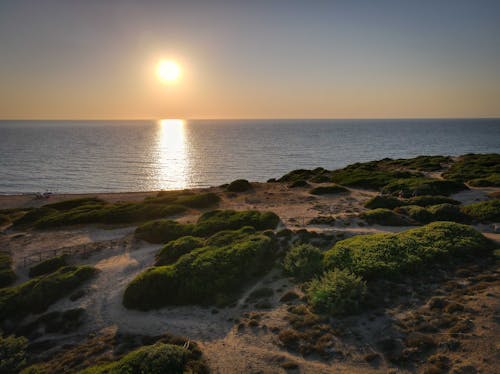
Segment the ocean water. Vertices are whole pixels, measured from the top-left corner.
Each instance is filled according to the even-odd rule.
[[[293,169],[321,167],[329,169],[339,168],[355,162],[374,160],[386,157],[405,158],[424,154],[428,155],[500,152],[500,119],[434,120],[198,120],[126,121],[0,121],[0,193],[55,192],[71,193],[141,191],[211,186],[229,182],[238,178],[261,181],[280,176]]]

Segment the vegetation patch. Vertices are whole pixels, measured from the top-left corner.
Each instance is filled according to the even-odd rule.
[[[461,156],[450,168],[447,172],[443,173],[443,177],[449,180],[460,182],[468,182],[474,180],[473,184],[492,183],[496,186],[500,186],[500,184],[497,184],[498,180],[498,176],[500,173],[500,154],[494,153],[496,154],[469,154]]]
[[[323,195],[332,194],[345,193],[350,191],[345,187],[334,184],[331,185],[321,186],[319,186],[314,188],[310,190],[310,193],[314,195]]]
[[[475,187],[500,187],[500,173],[496,173],[484,178],[471,179],[473,180],[468,181],[468,184]]]
[[[290,172],[278,179],[278,182],[291,183],[302,181],[313,181],[313,180],[317,183],[321,183],[326,180],[330,182],[330,171],[320,167],[313,170],[304,169],[300,169],[294,170]]]
[[[463,212],[471,217],[475,220],[481,222],[500,222],[500,199],[493,199],[468,205],[463,207],[462,210]]]
[[[81,198],[66,200],[54,203],[46,204],[43,206],[44,208],[53,209],[61,211],[64,211],[87,205],[104,205],[107,203],[103,200],[95,197],[89,197],[87,198]]]
[[[0,288],[8,286],[14,282],[16,278],[16,275],[12,268],[12,260],[10,255],[8,252],[0,251]]]
[[[44,311],[54,302],[67,295],[72,291],[94,275],[96,271],[93,267],[87,266],[68,266],[62,268],[51,274],[33,279],[14,287],[0,289],[0,319],[24,317],[22,316],[32,313],[40,313]]]
[[[404,206],[396,208],[395,212],[401,215],[405,215],[414,221],[422,224],[431,223],[434,219],[432,213],[427,209],[423,207],[415,205],[407,205],[409,206]]]
[[[47,274],[51,273],[67,265],[67,255],[61,255],[45,260],[30,268],[29,273],[30,278],[36,277]]]
[[[0,335],[0,373],[17,373],[26,363],[26,350],[28,346],[28,341],[25,337],[8,336]]]
[[[403,178],[409,178],[415,176],[415,174],[407,171],[402,171],[382,170],[377,168],[376,162],[371,163],[361,163],[350,165],[343,169],[337,170],[332,172],[332,181],[346,186],[370,189],[379,190],[387,184],[393,181]]]
[[[338,268],[347,270],[366,279],[397,277],[410,273],[416,272],[429,262],[447,260],[467,256],[481,256],[490,252],[495,247],[491,241],[469,226],[450,222],[435,222],[425,226],[396,234],[383,234],[363,235],[350,238],[337,242],[330,250],[325,253],[324,264],[326,269]]]
[[[297,188],[310,187],[310,184],[306,181],[301,179],[299,180],[294,181],[287,186],[290,188]]]
[[[367,289],[366,284],[361,277],[354,274],[347,270],[334,269],[326,272],[319,278],[314,279],[308,283],[306,293],[310,304],[318,311],[334,315],[341,314],[352,313],[357,312],[366,294]]]
[[[174,240],[168,242],[159,252],[156,257],[156,261],[155,265],[158,266],[167,265],[175,263],[181,256],[190,252],[195,249],[204,246],[204,241],[203,239],[191,236],[184,236]]]
[[[0,226],[3,226],[8,224],[11,223],[11,219],[10,219],[9,215],[0,213]]]
[[[209,245],[194,250],[182,256],[172,265],[154,267],[147,270],[136,277],[126,288],[123,303],[128,308],[146,310],[167,305],[196,304],[216,304],[223,305],[229,302],[240,289],[245,282],[269,269],[274,262],[276,243],[274,238],[267,235],[257,234],[249,234],[229,244],[220,246]]]
[[[190,352],[186,349],[177,345],[158,343],[154,345],[142,347],[129,353],[117,361],[107,364],[94,366],[82,371],[81,374],[99,374],[104,373],[108,374],[135,373],[165,373],[180,374],[184,373],[187,365]]]
[[[407,200],[405,205],[414,205],[424,207],[441,204],[445,204],[460,205],[460,202],[445,196],[434,196],[424,195],[422,196],[416,196],[411,198]]]
[[[446,196],[468,189],[464,184],[460,182],[421,177],[415,177],[411,178],[407,178],[395,180],[384,186],[381,193],[395,195],[406,198],[423,195],[442,195]]]
[[[275,214],[271,212],[247,211],[215,210],[203,214],[198,220],[196,224],[181,224],[175,221],[169,220],[160,220],[148,222],[138,227],[135,232],[136,237],[153,243],[164,243],[185,236],[206,237],[224,230],[236,230],[248,225],[258,230],[274,229],[279,221],[279,217]]]
[[[389,209],[393,209],[400,206],[405,205],[405,202],[397,198],[392,196],[383,195],[379,195],[372,198],[365,203],[364,206],[369,209],[376,209],[380,208]]]
[[[252,187],[248,180],[244,179],[239,179],[230,183],[227,187],[227,191],[232,192],[244,192],[252,189]]]
[[[412,225],[415,223],[406,217],[391,210],[382,208],[378,208],[361,213],[360,217],[370,224],[377,224],[385,226],[407,226]]]
[[[283,268],[286,274],[295,278],[300,281],[308,280],[322,273],[323,267],[323,253],[317,248],[309,244],[301,244],[295,246],[289,251],[287,253],[283,261]]]

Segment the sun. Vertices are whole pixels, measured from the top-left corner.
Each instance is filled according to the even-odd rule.
[[[180,76],[181,72],[180,66],[176,62],[172,60],[160,60],[157,65],[156,69],[156,73],[159,80],[163,82],[174,82],[178,80]]]

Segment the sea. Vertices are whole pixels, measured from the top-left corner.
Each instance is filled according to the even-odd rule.
[[[329,169],[340,168],[353,163],[387,158],[408,158],[420,155],[459,155],[469,153],[500,153],[500,119],[478,119],[463,119],[319,120],[298,119],[288,120],[183,120],[174,119],[129,121],[92,121],[46,120],[0,121],[0,194],[15,194],[39,192],[70,193],[123,192],[175,189],[215,186],[241,178],[253,181],[264,181],[282,176],[293,169],[323,167]]]

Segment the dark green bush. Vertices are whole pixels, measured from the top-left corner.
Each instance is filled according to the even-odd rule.
[[[310,193],[314,195],[320,195],[331,194],[344,193],[349,192],[347,188],[338,185],[332,184],[334,185],[320,186],[316,187],[310,190]]]
[[[385,196],[379,195],[372,198],[365,203],[364,206],[369,209],[379,209],[377,208],[393,209],[400,206],[405,205],[405,202],[396,198],[392,196]]]
[[[179,238],[183,236],[192,235],[194,225],[186,224],[182,224],[172,220],[162,219],[164,220],[157,220],[148,222],[138,227],[135,231],[135,236],[139,239],[145,240],[152,243],[165,243]]]
[[[16,279],[16,275],[12,268],[12,260],[10,254],[6,252],[0,251],[0,288],[5,287],[13,283]]]
[[[316,175],[314,171],[305,169],[298,169],[290,172],[278,179],[278,182],[292,183],[295,182],[302,180],[303,181],[307,181],[314,177]]]
[[[469,181],[468,180],[468,184],[475,187],[500,187],[500,173],[495,173],[487,177],[473,179]]]
[[[18,318],[31,313],[40,313],[46,310],[52,303],[65,296],[95,274],[96,270],[92,267],[88,266],[68,266],[62,268],[51,274],[32,279],[17,286],[0,289],[0,319],[4,319],[10,317]]]
[[[67,265],[67,255],[61,255],[45,260],[30,268],[29,273],[30,278],[35,277],[46,274],[51,273]]]
[[[346,270],[335,269],[326,272],[319,278],[313,279],[307,286],[306,294],[309,302],[316,310],[334,315],[357,312],[366,294],[367,289],[366,284],[361,277],[357,276]]]
[[[460,202],[456,200],[443,196],[432,196],[424,195],[422,196],[416,196],[411,198],[407,200],[405,205],[415,205],[423,207],[432,206],[430,205],[447,204],[460,205]]]
[[[382,208],[377,209],[371,210],[361,213],[360,217],[370,224],[377,224],[385,226],[405,226],[412,225],[415,223],[406,217],[395,212],[391,210]]]
[[[346,168],[338,170],[332,172],[332,181],[346,186],[379,190],[387,184],[392,181],[403,178],[407,178],[415,176],[415,174],[406,171],[392,170],[387,170],[379,169],[376,160],[375,162],[363,163],[359,163],[347,166]]]
[[[159,266],[172,264],[176,262],[181,256],[190,252],[195,249],[204,246],[204,239],[198,238],[191,236],[184,236],[175,240],[169,241],[159,252],[156,256],[156,261],[155,266]]]
[[[171,344],[156,343],[156,345],[144,346],[127,354],[119,360],[111,363],[94,366],[82,371],[81,374],[122,374],[126,373],[135,374],[145,373],[152,374],[162,374],[166,373],[173,374],[181,374],[185,373],[186,366],[188,362],[190,354],[189,350],[179,346]]]
[[[427,209],[423,207],[415,205],[410,205],[406,206],[395,208],[396,213],[408,216],[411,219],[415,221],[423,224],[432,222],[434,219],[433,214]]]
[[[59,212],[55,209],[40,207],[42,208],[35,209],[28,211],[23,215],[14,221],[13,224],[14,227],[22,227],[31,225],[35,223],[40,219],[44,218],[53,214],[57,214]]]
[[[287,186],[290,188],[295,188],[310,187],[310,185],[307,181],[303,180],[297,180],[295,181],[294,181]]]
[[[500,222],[500,199],[494,199],[471,204],[463,207],[462,210],[464,213],[471,217],[475,220],[481,222]]]
[[[123,304],[128,308],[146,310],[167,305],[223,303],[228,302],[244,283],[253,277],[269,269],[273,264],[276,244],[274,239],[264,235],[250,234],[231,244],[219,247],[209,246],[198,248],[180,257],[177,262],[171,265],[151,268],[137,276],[126,288],[123,300]]]
[[[218,246],[218,247],[231,244],[231,243],[236,242],[245,238],[250,234],[254,234],[256,232],[255,228],[249,226],[245,226],[240,229],[236,230],[225,230],[218,232],[206,239],[205,244],[207,246]]]
[[[323,266],[322,262],[323,260],[323,253],[317,248],[309,244],[302,244],[293,247],[286,255],[283,262],[283,268],[285,273],[295,278],[300,281],[305,281],[321,274]]]
[[[442,260],[450,261],[450,259],[466,256],[481,256],[491,252],[495,245],[491,241],[469,226],[451,222],[436,222],[397,234],[384,234],[362,235],[346,239],[336,243],[333,248],[325,253],[324,265],[327,270],[337,268],[346,269],[366,279],[395,277],[418,271],[427,263]]]
[[[500,174],[500,154],[468,154],[460,157],[458,161],[453,164],[447,172],[443,173],[443,176],[447,179],[459,182],[466,182],[478,179],[492,179],[488,182],[496,183],[499,180],[492,175]],[[482,183],[477,181],[473,183]]]
[[[411,170],[426,171],[437,171],[442,169],[447,164],[451,163],[453,160],[448,156],[419,156],[409,159],[394,159],[396,160],[388,159],[380,160],[379,164],[385,167],[394,168],[403,168]]]
[[[230,183],[227,187],[227,191],[234,192],[243,192],[252,189],[252,187],[248,180],[243,179],[239,179]]]
[[[4,373],[6,374],[13,373],[17,373],[22,367],[26,365],[27,359],[26,351],[28,346],[28,341],[24,336],[16,337],[12,335],[5,337],[2,335],[0,338],[0,373]]]
[[[9,215],[3,214],[0,213],[0,226],[6,225],[10,223],[11,223],[11,219],[10,219]]]
[[[274,212],[246,211],[220,210],[215,210],[203,214],[198,220],[193,232],[197,236],[207,236],[223,230],[234,230],[239,229],[245,226],[249,226],[253,227],[257,230],[275,229],[279,222],[279,218]]]
[[[157,197],[145,199],[145,202],[155,204],[160,204],[177,205],[192,208],[205,208],[216,205],[220,200],[219,196],[214,193],[200,193],[196,194],[192,192],[184,191],[160,191]]]
[[[471,221],[470,217],[461,210],[459,206],[454,205],[444,203],[446,204],[440,204],[431,206],[427,208],[433,217],[432,221],[449,221],[461,223],[468,223]]]
[[[103,200],[95,197],[90,197],[86,198],[81,198],[66,200],[54,203],[46,204],[42,207],[51,209],[62,210],[68,210],[87,205],[103,205],[107,203]]]
[[[444,195],[446,196],[467,189],[467,188],[464,184],[459,182],[435,179],[423,177],[415,177],[413,178],[399,179],[389,183],[382,189],[382,193],[401,196],[407,198],[415,196],[426,195]]]

